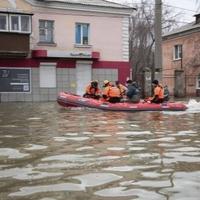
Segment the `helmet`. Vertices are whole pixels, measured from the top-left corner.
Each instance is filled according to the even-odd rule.
[[[105,85],[109,83],[109,81],[108,80],[104,80],[103,82]]]
[[[159,81],[158,83],[158,80],[154,80],[153,79],[152,84],[158,85]]]

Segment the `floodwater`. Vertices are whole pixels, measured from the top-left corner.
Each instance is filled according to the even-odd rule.
[[[102,200],[106,199],[113,200],[198,200],[200,195],[200,102],[194,100],[189,103],[189,109],[184,112],[137,112],[133,113],[119,112],[108,112],[82,108],[64,109],[60,107],[55,103],[0,103],[0,200],[7,200],[78,200]]]

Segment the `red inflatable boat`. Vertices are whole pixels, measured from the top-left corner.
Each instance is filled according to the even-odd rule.
[[[103,102],[99,100],[92,99],[86,98],[73,94],[72,94],[65,92],[61,92],[57,98],[57,100],[58,104],[64,107],[72,107],[70,106],[83,107],[94,108],[103,110],[112,111],[128,111],[132,112],[137,111],[183,111],[187,109],[187,106],[182,103],[168,102],[160,104],[148,103],[147,102],[133,103],[124,102],[120,103],[115,103]]]

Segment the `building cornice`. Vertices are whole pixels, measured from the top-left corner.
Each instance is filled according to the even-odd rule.
[[[132,14],[135,10],[135,8],[127,7],[110,7],[112,6],[106,7],[108,6],[91,5],[72,3],[68,3],[56,1],[52,1],[48,2],[33,0],[25,0],[33,6],[43,8],[47,8],[64,10],[75,11],[93,12],[100,13],[104,13],[111,14],[124,15],[128,16]]]

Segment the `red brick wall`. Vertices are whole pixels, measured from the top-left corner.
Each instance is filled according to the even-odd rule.
[[[163,84],[167,84],[169,88],[171,94],[173,94],[174,90],[174,74],[175,70],[179,70],[182,68],[185,72],[186,94],[187,96],[192,95],[190,96],[195,96],[196,94],[196,78],[200,72],[200,63],[198,63],[198,65],[191,64],[191,61],[195,54],[199,54],[200,57],[200,47],[199,49],[197,45],[198,41],[200,45],[200,32],[197,33],[193,33],[189,35],[184,36],[180,36],[178,37],[165,40],[164,39],[162,44],[163,50]],[[182,45],[183,56],[182,61],[180,60],[173,60],[173,53],[174,45],[178,45],[178,44]]]

